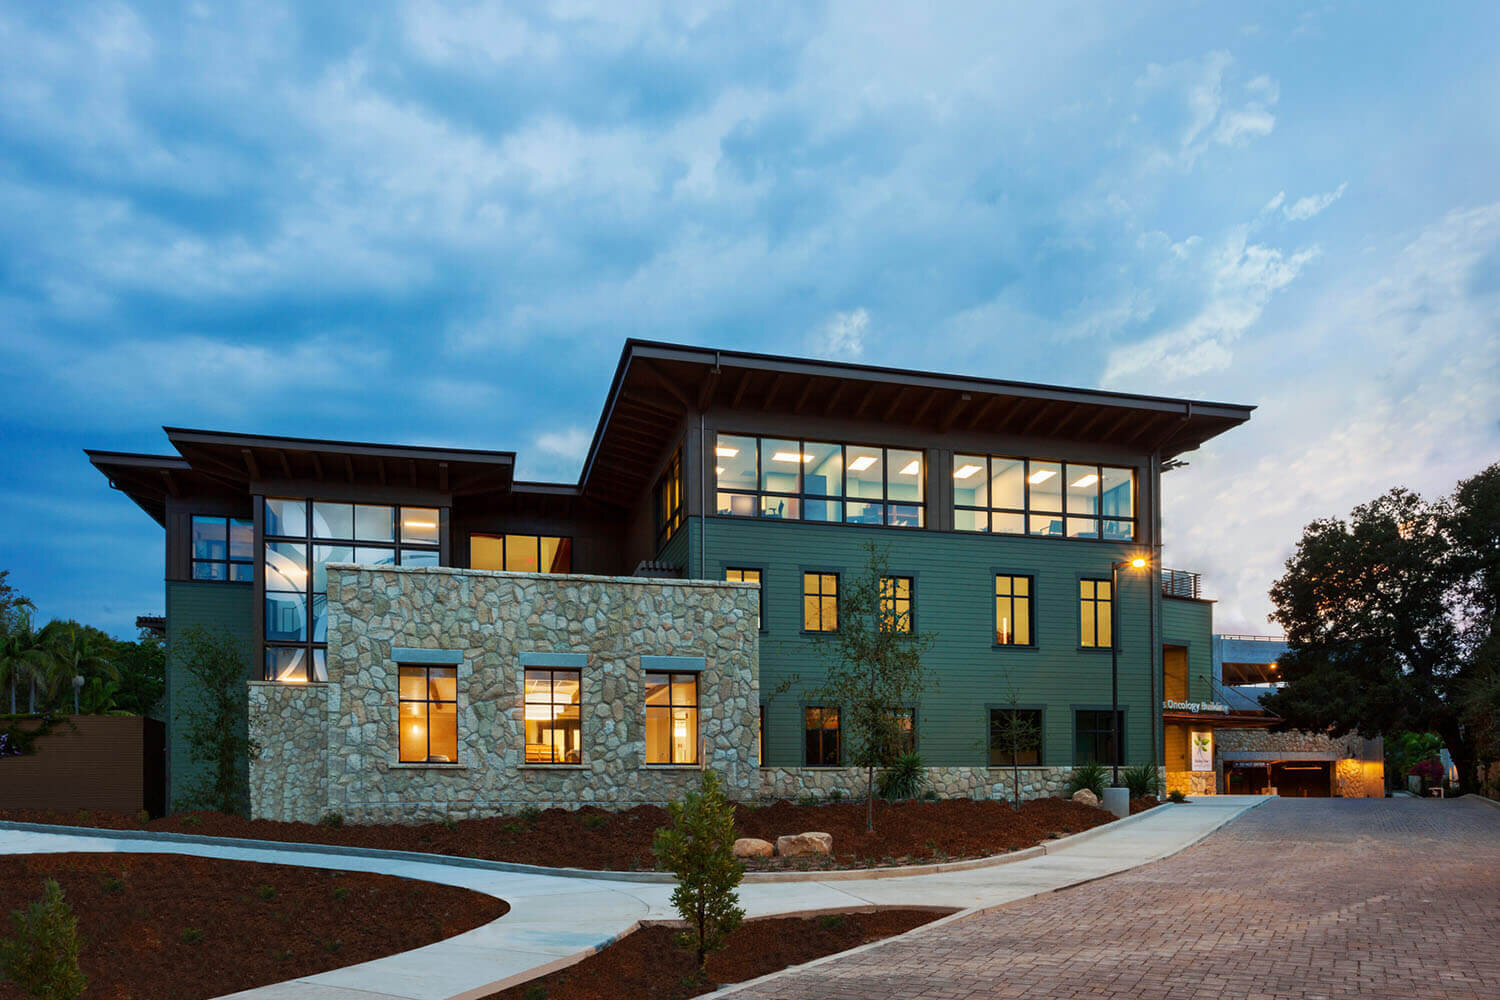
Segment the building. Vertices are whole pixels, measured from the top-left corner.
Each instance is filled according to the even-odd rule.
[[[88,452],[93,464],[165,528],[167,641],[195,623],[231,629],[252,653],[251,728],[261,746],[248,775],[256,815],[308,819],[333,810],[352,820],[479,814],[536,805],[662,801],[711,764],[736,796],[823,794],[862,787],[841,753],[839,708],[812,699],[822,668],[812,642],[838,626],[840,591],[864,563],[867,541],[889,547],[889,602],[912,628],[937,634],[927,663],[935,682],[916,705],[895,707],[941,794],[1008,795],[1010,772],[990,749],[991,726],[1013,693],[1043,735],[1025,759],[1025,794],[1056,792],[1076,762],[1157,762],[1177,744],[1161,700],[1211,701],[1211,608],[1184,575],[1159,570],[1162,475],[1179,456],[1249,419],[1250,407],[627,341],[577,483],[517,482],[512,452],[392,446],[166,428],[175,456]],[[178,724],[171,727],[170,791],[177,803],[194,777]],[[194,695],[178,665],[169,670],[168,711],[175,724]],[[1112,651],[1118,659],[1119,742],[1111,719]]]

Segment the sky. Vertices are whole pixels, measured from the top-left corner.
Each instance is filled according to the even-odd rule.
[[[1500,456],[1500,5],[1044,3],[553,3],[0,3],[0,564],[45,617],[75,617],[126,636],[136,615],[163,610],[161,529],[87,464],[82,448],[170,453],[161,425],[517,451],[520,477],[574,481],[626,336],[1258,405],[1251,423],[1209,443],[1165,478],[1165,565],[1200,571],[1220,631],[1270,633],[1268,591],[1304,527],[1401,485],[1437,497]]]

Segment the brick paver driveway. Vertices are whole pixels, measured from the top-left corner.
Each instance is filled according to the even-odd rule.
[[[1268,801],[1182,854],[1109,879],[1047,894],[912,935],[732,994],[735,1000],[874,1000],[878,998],[937,1000],[1002,997],[1126,998],[1500,998],[1500,811],[1477,801],[1290,799]]]

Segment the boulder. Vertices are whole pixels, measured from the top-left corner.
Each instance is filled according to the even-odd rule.
[[[1090,790],[1085,788],[1079,790],[1073,794],[1072,799],[1073,801],[1095,807],[1099,807],[1100,803],[1099,798]]]
[[[774,847],[770,842],[755,838],[739,838],[733,844],[733,855],[738,858],[768,858],[774,855]]]
[[[832,852],[832,838],[830,834],[821,832],[806,832],[794,835],[779,836],[776,843],[776,853],[785,858],[812,856],[829,856]]]

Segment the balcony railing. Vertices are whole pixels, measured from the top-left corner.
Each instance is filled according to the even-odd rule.
[[[1163,569],[1161,578],[1163,595],[1176,597],[1198,599],[1200,595],[1200,573],[1171,569]]]

